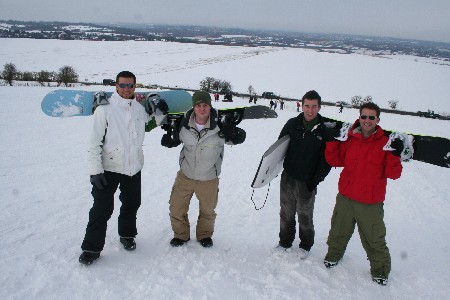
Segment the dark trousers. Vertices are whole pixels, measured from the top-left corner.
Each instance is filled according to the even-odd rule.
[[[308,251],[310,250],[314,243],[314,239],[315,233],[313,221],[313,214],[316,190],[309,192],[305,182],[294,179],[283,172],[281,176],[280,185],[280,224],[279,241],[280,245],[286,248],[290,248],[295,238],[296,230],[296,223],[295,216],[298,215],[299,233],[300,242],[299,247]]]
[[[126,175],[110,172],[104,172],[108,184],[102,190],[98,189],[94,183],[91,193],[94,199],[94,203],[89,213],[89,221],[86,229],[86,233],[81,247],[83,251],[100,252],[104,248],[108,220],[110,219],[114,209],[114,194],[119,186],[120,194],[119,198],[122,204],[120,209],[120,213],[118,219],[118,234],[122,237],[135,237],[137,234],[136,222],[137,212],[141,204],[141,171],[131,177]]]

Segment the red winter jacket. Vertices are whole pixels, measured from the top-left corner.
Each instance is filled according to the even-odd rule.
[[[361,132],[358,119],[350,129],[347,141],[343,142],[327,142],[325,153],[326,160],[332,167],[344,167],[340,175],[338,187],[341,194],[353,200],[367,204],[373,204],[383,202],[385,198],[387,178],[396,179],[400,177],[402,170],[402,166],[399,157],[394,156],[391,152],[382,150],[388,140],[380,126],[377,126],[376,131],[369,137],[365,140]]]

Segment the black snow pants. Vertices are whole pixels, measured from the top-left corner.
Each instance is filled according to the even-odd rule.
[[[108,183],[103,190],[99,189],[93,184],[91,193],[94,199],[93,205],[89,213],[89,221],[86,229],[86,233],[81,247],[83,251],[98,252],[102,251],[105,243],[107,224],[112,215],[114,208],[114,194],[119,186],[120,194],[119,198],[122,204],[120,209],[120,213],[118,217],[118,233],[120,237],[135,237],[137,234],[136,222],[137,212],[141,204],[141,171],[132,176],[129,176],[112,172],[105,172],[104,174]]]

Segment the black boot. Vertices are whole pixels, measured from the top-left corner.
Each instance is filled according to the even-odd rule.
[[[213,246],[213,242],[211,238],[209,237],[205,238],[204,238],[200,240],[199,241],[199,242],[203,247],[208,248]]]
[[[174,238],[170,241],[170,245],[173,247],[178,247],[182,246],[189,241],[189,239],[187,240],[183,240],[178,238]]]
[[[79,262],[82,264],[87,265],[93,264],[92,263],[99,258],[100,254],[99,252],[91,252],[83,251],[79,258]]]
[[[124,238],[120,237],[120,241],[123,245],[125,250],[131,251],[136,249],[136,244],[134,238]]]

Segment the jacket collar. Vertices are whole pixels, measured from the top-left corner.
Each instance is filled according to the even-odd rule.
[[[364,138],[362,134],[360,126],[359,119],[357,119],[352,126],[349,132],[349,135],[352,136],[359,138]],[[381,136],[384,136],[384,132],[382,128],[378,125],[377,124],[374,133],[367,138],[372,138],[377,139]]]
[[[186,112],[184,117],[182,121],[182,126],[183,126],[188,129],[191,128],[195,128],[194,110],[192,108]],[[205,126],[206,129],[213,129],[217,127],[218,121],[218,112],[215,108],[211,108],[210,112],[210,116]]]
[[[118,104],[122,106],[126,105],[130,105],[134,98],[130,99],[126,99],[121,97],[117,92],[116,90],[112,95],[111,98],[115,100]]]

